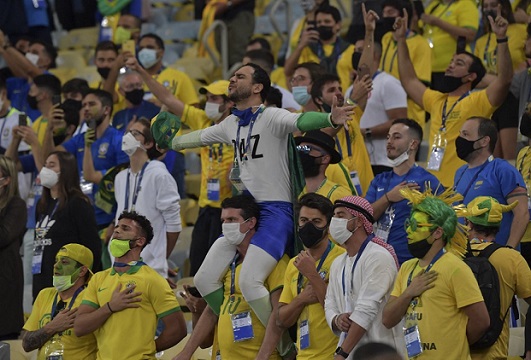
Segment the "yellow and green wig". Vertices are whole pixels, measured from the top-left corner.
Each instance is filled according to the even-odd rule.
[[[518,200],[508,205],[502,205],[494,198],[487,196],[479,196],[472,200],[465,208],[458,211],[458,215],[464,217],[474,224],[481,225],[487,227],[499,227],[503,217],[503,213],[511,211],[518,204]]]
[[[439,195],[434,195],[428,185],[423,193],[404,186],[400,191],[403,197],[408,200],[412,207],[410,221],[415,227],[411,229],[417,233],[408,237],[414,242],[424,239],[439,227],[443,230],[443,239],[446,243],[445,247],[447,251],[451,252],[458,256],[462,257],[465,255],[467,247],[467,231],[466,227],[458,222],[457,208],[451,205],[462,200],[462,196],[449,188]],[[414,239],[417,235],[418,239]]]

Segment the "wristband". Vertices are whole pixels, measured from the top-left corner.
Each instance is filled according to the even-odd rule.
[[[508,42],[508,37],[506,37],[499,39],[497,38],[496,40],[497,44],[506,43]]]
[[[113,313],[115,312],[111,309],[110,304],[108,301],[107,306],[111,313]]]
[[[388,197],[387,193],[385,193],[385,197],[388,203],[391,204],[392,203]]]

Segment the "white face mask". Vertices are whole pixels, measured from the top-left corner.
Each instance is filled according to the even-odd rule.
[[[332,217],[332,219],[329,228],[329,232],[332,237],[339,245],[343,245],[352,235],[358,228],[351,232],[347,229],[347,225],[349,221],[355,219],[355,217],[351,219],[346,219],[342,218]]]
[[[148,69],[152,67],[158,62],[157,51],[158,50],[145,48],[138,53],[138,59],[141,65],[146,69]]]
[[[141,149],[145,150],[142,145],[140,141],[138,141],[130,131],[123,136],[122,140],[122,144],[121,148],[128,156],[132,156],[135,152],[137,148],[141,148]]]
[[[41,170],[39,175],[40,179],[41,185],[49,189],[57,184],[59,180],[59,174],[61,173],[56,173],[56,172],[44,166]]]
[[[406,151],[397,157],[398,158],[392,159],[388,158],[389,161],[392,167],[396,167],[400,165],[409,159],[409,150],[406,150]]]
[[[25,54],[26,59],[27,59],[35,66],[37,66],[38,61],[40,56],[29,52]]]
[[[241,244],[247,233],[241,233],[240,230],[240,225],[246,222],[248,219],[240,223],[223,223],[222,226],[222,231],[224,236],[229,243],[230,244],[236,246],[240,244]]]
[[[206,102],[205,107],[205,111],[206,115],[210,120],[215,121],[219,120],[223,114],[224,113],[219,111],[220,104],[215,103],[211,102]]]

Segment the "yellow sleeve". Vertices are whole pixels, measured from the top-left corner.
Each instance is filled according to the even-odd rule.
[[[315,55],[309,47],[305,47],[302,51],[300,56],[299,59],[298,64],[304,63],[307,62],[314,62],[319,64],[320,63],[319,59],[316,54]]]
[[[426,112],[430,112],[431,114],[432,107],[437,99],[437,98],[441,93],[437,91],[428,88],[424,93],[423,96],[422,100],[423,102],[423,106]]]
[[[267,279],[268,288],[270,293],[274,292],[274,291],[282,288],[284,283],[284,276],[289,260],[288,256],[284,255],[279,261],[274,269]]]
[[[391,291],[391,296],[398,297],[403,293],[405,289],[404,289],[402,285],[404,282],[404,278],[405,274],[409,274],[410,270],[411,272],[410,266],[407,266],[408,262],[406,262],[401,266],[396,277],[392,292]],[[406,269],[407,267],[408,271],[406,273]]]
[[[461,262],[456,264],[457,265],[454,269],[449,280],[450,280],[450,287],[452,288],[455,295],[457,307],[462,308],[475,303],[483,301],[483,297],[480,290],[477,282],[470,268],[465,263]]]
[[[188,75],[182,72],[178,71],[179,75],[178,83],[174,93],[175,97],[176,97],[186,104],[193,104],[200,103],[194,87],[192,81]]]
[[[431,49],[427,40],[423,37],[417,34],[416,34],[407,42],[410,53],[412,55],[411,60],[415,70],[417,77],[422,81],[428,84],[431,82],[431,71],[432,67],[431,56],[425,56],[431,53]]]
[[[472,29],[477,31],[479,23],[479,14],[477,8],[475,4],[472,0],[460,0],[456,3],[457,7],[455,10],[457,15],[458,26]]]
[[[294,258],[290,260],[285,273],[282,292],[280,297],[279,302],[283,303],[288,304],[297,296],[293,293],[291,285],[294,274],[298,272],[293,264]]]
[[[158,276],[154,270],[152,274],[143,274],[148,275],[152,278],[150,285],[150,293],[148,294],[151,303],[158,317],[161,318],[174,312],[180,311],[180,307],[175,295],[169,286],[169,285],[164,277]]]
[[[352,56],[355,50],[354,45],[351,45],[341,54],[336,66],[336,71],[340,80],[341,85],[343,89],[347,89],[352,83],[351,79],[351,75],[353,72],[352,60]]]
[[[36,298],[30,315],[23,327],[24,330],[29,331],[36,331],[46,324],[41,324],[41,319],[43,319],[46,312],[45,306],[49,301],[50,295],[50,291],[55,289],[44,289],[39,292]],[[50,304],[50,308],[47,312],[51,312],[51,302]]]

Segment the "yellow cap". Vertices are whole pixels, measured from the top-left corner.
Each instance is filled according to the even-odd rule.
[[[218,80],[206,86],[202,87],[199,89],[199,93],[204,95],[208,92],[214,95],[228,95],[228,91],[229,81],[225,80]]]

